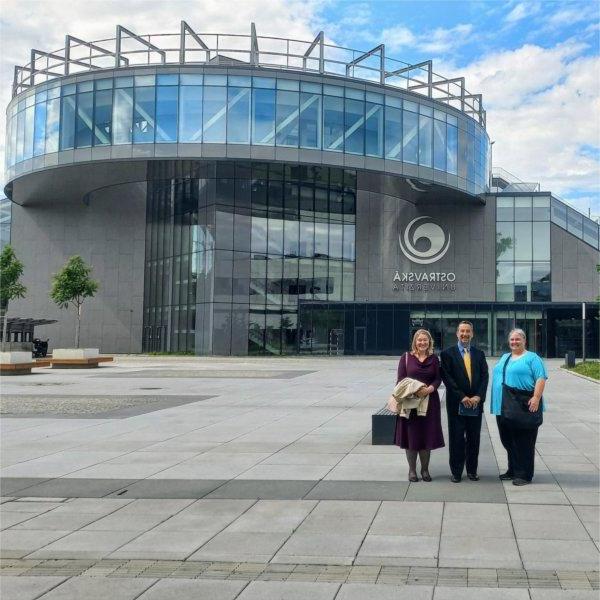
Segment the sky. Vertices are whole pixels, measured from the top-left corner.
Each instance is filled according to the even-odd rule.
[[[27,64],[31,48],[52,51],[63,47],[66,33],[90,41],[113,37],[117,23],[140,34],[178,31],[182,18],[197,32],[248,33],[253,21],[259,34],[310,40],[322,29],[328,42],[365,51],[384,42],[388,56],[412,63],[433,59],[434,71],[448,77],[465,77],[467,91],[482,94],[487,116],[487,129],[493,145],[493,167],[502,167],[523,181],[536,181],[584,213],[600,216],[600,0],[479,0],[475,1],[349,0],[135,0],[124,1],[102,0],[3,0],[0,15],[0,103],[8,105],[14,66]],[[0,164],[4,164],[4,119],[0,123]]]

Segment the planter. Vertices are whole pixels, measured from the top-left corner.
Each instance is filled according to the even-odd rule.
[[[15,351],[11,352],[0,352],[0,372],[3,375],[18,375],[31,374],[31,368],[36,365],[32,360],[31,352]]]
[[[81,360],[99,357],[99,348],[81,348],[79,349],[54,349],[52,352],[52,358],[58,360]]]

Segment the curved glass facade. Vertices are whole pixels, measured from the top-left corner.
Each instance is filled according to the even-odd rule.
[[[309,332],[298,331],[297,320],[298,303],[302,300],[354,301],[355,255],[356,175],[353,170],[267,163],[186,161],[185,165],[176,169],[168,162],[156,162],[148,184],[143,347],[145,351],[193,352],[200,354],[291,354],[314,347]]]
[[[467,192],[474,194],[485,192],[487,187],[488,138],[485,130],[472,119],[433,101],[406,98],[387,89],[370,92],[369,86],[331,85],[278,77],[215,74],[187,72],[100,78],[61,85],[60,80],[38,86],[35,92],[14,100],[8,111],[7,140],[7,165],[9,169],[22,162],[46,154],[83,148],[130,144],[163,144],[184,143],[239,144],[329,151],[389,160],[431,169],[430,180],[436,171],[456,177],[456,188],[461,180]]]

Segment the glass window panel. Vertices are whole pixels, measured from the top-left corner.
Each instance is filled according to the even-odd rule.
[[[227,75],[217,75],[214,74],[210,75],[204,75],[204,86],[226,86],[227,82]]]
[[[433,125],[433,121],[431,117],[420,115],[419,118],[419,163],[421,166],[432,167],[433,165],[432,139]]]
[[[75,143],[76,147],[88,147],[92,145],[93,106],[93,92],[77,93],[77,113],[76,122]]]
[[[34,130],[34,140],[33,155],[38,156],[44,154],[45,150],[46,126],[47,111],[46,110],[46,102],[41,102],[35,105]]]
[[[299,139],[299,93],[293,91],[277,90],[276,129],[276,145],[281,146],[298,147]]]
[[[496,297],[496,301],[514,301],[514,267],[512,263],[499,263],[497,266],[497,274]]]
[[[277,89],[293,91],[299,91],[299,83],[298,81],[280,78],[277,78]]]
[[[254,89],[252,95],[252,143],[259,145],[274,145],[275,137],[275,120],[276,92],[271,89]],[[255,86],[256,80],[261,78],[254,78]]]
[[[444,121],[445,123],[446,119],[446,113],[442,111],[436,109],[434,112],[434,118],[437,120]]]
[[[314,261],[314,269],[312,289],[315,300],[326,300],[329,289],[328,272],[328,260],[316,259]]]
[[[342,277],[343,279],[342,265],[343,265],[342,261],[336,260],[328,260],[328,273],[327,298],[332,301],[341,301],[343,294]]]
[[[284,223],[284,256],[297,257],[299,253],[299,221],[286,220]]]
[[[349,87],[345,87],[345,94],[346,98],[349,98],[359,100],[364,100],[365,94],[364,90],[361,90]]]
[[[445,122],[435,119],[433,128],[434,132],[434,168],[439,170],[446,171],[447,140],[446,137],[446,126]]]
[[[276,84],[275,78],[253,77],[253,87],[260,88],[270,89],[274,89]]]
[[[25,121],[25,111],[23,110],[17,114],[16,121],[16,141],[15,162],[21,162],[23,159],[24,139]]]
[[[176,86],[160,86],[156,88],[156,143],[177,141],[177,120],[178,94],[179,88]]]
[[[267,254],[267,249],[268,221],[266,217],[254,216],[252,218],[251,247],[252,253]]]
[[[112,89],[113,85],[113,79],[111,78],[107,78],[103,79],[97,80],[95,82],[95,89],[97,90],[101,90]]]
[[[179,142],[200,142],[202,134],[202,106],[203,88],[199,86],[187,86],[183,85],[180,87],[179,106]]]
[[[549,262],[534,262],[532,265],[532,273],[531,278],[532,282],[531,287],[531,300],[547,302],[551,301],[551,270]]]
[[[583,240],[590,244],[596,248],[598,248],[598,233],[599,229],[598,224],[594,222],[589,219],[583,218]]]
[[[383,126],[384,110],[383,105],[366,102],[365,127],[365,153],[370,156],[383,157],[383,134],[384,130]],[[401,149],[401,140],[399,143]]]
[[[515,210],[514,221],[532,221],[532,197],[515,197],[514,201],[515,203]]]
[[[394,96],[386,95],[385,98],[385,105],[397,108],[402,108],[402,99],[398,97]],[[411,104],[413,103],[409,103],[407,104]]]
[[[313,222],[304,221],[300,221],[300,241],[299,246],[300,252],[300,256],[305,257],[314,257],[314,231],[315,227]]]
[[[448,173],[457,175],[458,171],[458,131],[457,127],[452,126],[448,122],[447,131],[447,151],[446,153],[447,165],[446,169]]]
[[[322,96],[318,94],[302,92],[300,95],[300,118],[299,125],[300,147],[307,148],[320,148],[321,134],[321,121],[322,117],[321,110],[321,102]]]
[[[60,150],[70,149],[74,147],[75,117],[75,96],[69,95],[71,96],[64,96],[61,100],[60,138]]]
[[[155,86],[155,75],[142,75],[140,76],[134,76],[135,87],[150,86]]]
[[[47,98],[48,95],[46,90],[41,90],[43,91],[38,91],[35,96],[35,102],[37,103],[44,102],[48,99]]]
[[[567,229],[567,209],[566,205],[559,201],[553,198],[551,202],[551,217],[552,221],[564,228]]]
[[[514,241],[515,239],[515,261],[530,261],[532,258],[532,222],[517,222],[514,224],[515,228]]]
[[[128,88],[133,86],[133,77],[129,76],[124,76],[126,77],[116,77],[114,81],[115,81],[115,87],[120,88]]]
[[[113,108],[113,144],[130,144],[132,140],[133,95],[133,88],[121,88],[115,90]]]
[[[133,139],[134,143],[154,143],[155,115],[155,87],[142,87],[135,89],[135,101],[133,127]]]
[[[343,97],[344,93],[344,88],[339,86],[325,85],[323,87],[323,93],[332,96]]]
[[[514,258],[514,222],[497,222],[496,227],[496,256],[498,261],[512,261]]]
[[[408,163],[417,164],[418,160],[419,149],[418,136],[419,116],[415,113],[404,110],[403,115],[403,161]],[[410,103],[405,102],[405,105]]]
[[[95,95],[94,130],[94,138],[93,142],[95,146],[106,145],[111,144],[112,116],[112,101],[113,93],[112,89],[96,91]]]
[[[345,152],[364,155],[364,113],[365,107],[363,101],[346,98],[345,103]]]
[[[329,253],[329,246],[328,223],[315,223],[315,250],[314,252],[316,257],[327,257]]]
[[[81,82],[77,84],[77,91],[78,93],[87,92],[93,91],[94,82],[92,81],[84,81],[86,82]]]
[[[497,221],[510,221],[514,220],[514,197],[497,197],[496,216]]]
[[[354,301],[354,282],[355,276],[354,263],[345,261],[347,262],[343,262],[343,284],[342,299],[345,301]]]
[[[202,141],[205,143],[224,143],[226,140],[226,103],[227,87],[204,87],[203,112],[203,136]],[[206,81],[209,76],[205,76]]]
[[[531,264],[527,264],[515,263],[514,268],[514,275],[515,279],[514,290],[514,300],[517,302],[526,302],[531,300]]]
[[[404,109],[408,111],[414,112],[418,112],[419,106],[417,103],[405,100],[404,103]]]
[[[62,96],[73,95],[76,93],[76,84],[66,84],[68,85],[63,85],[61,88],[61,94]]]
[[[227,137],[228,143],[250,144],[250,89],[247,87],[228,87]]]
[[[344,119],[343,100],[332,96],[324,96],[323,101],[323,149],[326,150],[343,151],[344,124]]]
[[[538,261],[550,261],[550,222],[533,222],[533,260]]]
[[[308,82],[300,82],[300,90],[304,92],[308,92],[316,94],[322,94],[322,88],[321,84],[312,83]]]
[[[61,89],[59,85],[55,85],[57,86],[48,89],[48,99],[52,99],[57,98],[59,97],[61,93]]]
[[[329,226],[329,254],[328,252],[330,258],[341,259],[343,256],[343,225],[338,223],[330,223]]]
[[[182,74],[179,76],[181,85],[188,86],[201,86],[203,82],[203,74]]]
[[[47,105],[46,134],[46,145],[45,152],[48,153],[57,152],[59,148],[59,133],[60,111],[60,98],[56,98],[48,100]]]
[[[355,261],[355,224],[343,224],[343,256],[344,260]]]
[[[581,238],[583,235],[583,215],[573,209],[569,208],[567,210],[567,228],[569,232],[575,234],[576,236]]]
[[[268,251],[269,255],[283,255],[283,241],[284,237],[283,220],[275,218],[268,218]]]
[[[533,197],[533,221],[550,221],[550,196],[544,197]]]
[[[23,158],[26,159],[32,158],[33,154],[34,136],[34,128],[35,106],[33,102],[25,111],[24,145]]]
[[[157,86],[167,86],[178,85],[179,81],[179,74],[165,74],[161,75],[156,75],[156,82]]]
[[[378,104],[383,104],[384,102],[384,98],[383,94],[372,92],[367,91],[366,94],[366,101]]]

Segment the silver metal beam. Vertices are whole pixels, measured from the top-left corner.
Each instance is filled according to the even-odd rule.
[[[396,76],[400,75],[404,73],[409,73],[414,70],[426,68],[427,72],[427,79],[428,97],[432,96],[433,69],[433,68],[431,59],[423,62],[407,66],[390,72],[386,72],[385,78]],[[407,78],[410,83],[411,78],[410,74]]]
[[[116,56],[116,53],[112,51],[97,45],[98,44],[91,43],[71,35],[65,35],[65,73],[67,76],[70,72],[70,63],[77,64],[77,61],[71,59],[71,54],[72,42],[74,42],[78,45],[83,46],[101,53],[107,56]],[[96,66],[91,63],[91,56],[90,59],[90,63],[85,63],[91,69],[102,69]],[[129,65],[129,60],[125,57],[121,57],[121,59],[125,65]]]
[[[255,23],[253,21],[251,24],[250,57],[250,61],[253,66],[258,66],[259,62],[259,56],[258,39],[257,39]]]
[[[305,53],[303,57],[303,69],[307,69],[307,59],[310,58],[310,55],[317,45],[319,46],[319,73],[324,73],[324,32],[320,31]]]
[[[186,34],[190,34],[195,41],[206,51],[206,62],[210,61],[210,55],[209,48],[195,31],[188,25],[186,21],[182,20],[181,22],[180,37],[179,62],[185,65],[186,45]]]
[[[120,25],[116,25],[116,42],[115,63],[115,67],[119,68],[121,57],[122,35],[124,33],[139,42],[150,50],[157,52],[161,57],[161,63],[165,65],[166,59],[166,52],[153,44],[134,33],[128,29]]]
[[[378,53],[380,53],[380,83],[385,84],[385,46],[386,45],[382,44],[361,55],[355,59],[350,62],[346,64],[346,76],[349,77],[350,75],[350,69],[354,66],[356,66],[365,59]]]

